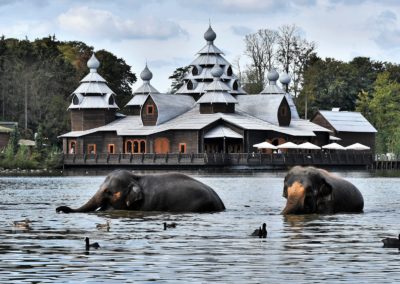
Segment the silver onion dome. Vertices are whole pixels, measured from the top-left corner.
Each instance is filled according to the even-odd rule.
[[[267,76],[267,80],[268,79],[270,83],[275,82],[278,80],[279,76],[278,72],[273,68],[268,72]]]
[[[287,74],[289,73],[284,72],[279,76],[279,80],[282,85],[288,85],[291,81],[291,79],[289,75]]]
[[[211,73],[214,78],[218,78],[221,77],[224,71],[223,70],[219,65],[216,65],[211,69]]]
[[[95,70],[99,68],[100,64],[99,60],[96,58],[94,52],[89,60],[88,59],[87,65],[89,69],[93,69]]]
[[[215,40],[216,38],[216,34],[211,27],[211,25],[210,25],[206,32],[204,34],[204,39],[209,42],[211,42]]]
[[[144,81],[150,81],[152,79],[153,75],[152,73],[148,68],[147,63],[144,69],[140,74],[141,79]]]

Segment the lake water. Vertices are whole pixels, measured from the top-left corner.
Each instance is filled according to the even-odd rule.
[[[142,282],[171,283],[284,283],[336,282],[361,283],[400,283],[400,254],[398,249],[382,248],[381,239],[388,236],[395,237],[400,233],[400,177],[380,177],[364,172],[340,172],[339,174],[355,184],[363,194],[365,202],[364,214],[308,215],[283,217],[280,213],[286,203],[282,193],[284,173],[228,174],[192,174],[195,178],[213,187],[225,203],[226,211],[212,214],[145,214],[134,212],[123,212],[79,214],[56,214],[55,207],[65,204],[76,207],[87,201],[97,190],[105,177],[0,177],[0,283],[30,282],[57,283],[69,282],[106,283]],[[254,229],[259,227],[263,222],[267,222],[268,236],[266,240],[249,236]],[[30,230],[14,228],[12,221],[27,218],[33,220]],[[100,244],[100,249],[85,250],[84,240],[86,236]],[[105,223],[107,219],[111,220],[110,232],[96,230],[96,223]],[[164,221],[178,223],[177,227],[164,231],[162,225]]]

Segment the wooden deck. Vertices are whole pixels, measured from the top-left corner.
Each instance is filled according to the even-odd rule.
[[[63,156],[63,161],[64,167],[118,167],[141,168],[186,168],[229,167],[270,168],[279,168],[284,169],[296,165],[331,166],[355,166],[372,168],[374,163],[373,154],[365,153],[350,153],[346,152],[340,153],[324,153],[300,153],[278,154],[245,153],[225,154],[220,153],[210,154],[104,154],[76,155],[68,154]]]

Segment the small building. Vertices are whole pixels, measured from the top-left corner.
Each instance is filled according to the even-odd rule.
[[[323,127],[331,130],[334,137],[337,137],[338,141],[342,146],[348,146],[355,143],[360,143],[370,147],[372,152],[375,153],[375,138],[377,131],[367,119],[359,112],[341,111],[336,108],[332,111],[322,110],[318,111],[311,119],[310,121]]]
[[[15,130],[14,129],[18,124],[15,122],[0,122],[0,151],[6,147],[8,145],[11,133]]]
[[[241,87],[238,79],[233,72],[231,64],[223,57],[223,52],[214,45],[215,33],[210,26],[204,35],[206,43],[191,64],[189,72],[184,78],[184,85],[174,94],[161,94],[150,83],[153,75],[147,65],[141,73],[142,85],[134,91],[132,99],[123,107],[127,115],[118,114],[118,107],[115,102],[115,93],[107,86],[107,82],[97,72],[100,63],[93,54],[88,63],[90,73],[81,81],[81,85],[72,93],[72,102],[69,108],[71,119],[71,131],[60,136],[63,141],[63,153],[68,154],[136,154],[143,153],[157,154],[180,153],[196,154],[207,153],[251,153],[258,150],[252,145],[265,141],[278,145],[288,141],[299,143],[308,141],[318,145],[328,144],[331,130],[306,120],[300,119],[291,96],[276,84],[280,75],[273,69],[268,74],[269,85],[259,94],[248,95]],[[282,84],[289,84],[287,73],[280,76]]]

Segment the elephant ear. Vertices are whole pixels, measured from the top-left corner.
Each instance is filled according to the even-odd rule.
[[[332,190],[334,186],[333,178],[331,177],[329,173],[323,170],[320,170],[321,176],[321,185],[319,188],[319,195],[322,196],[329,196],[332,194]]]
[[[143,194],[142,189],[138,183],[136,182],[138,181],[132,181],[129,186],[128,193],[125,200],[126,205],[129,207],[136,202],[142,200],[143,198]]]

